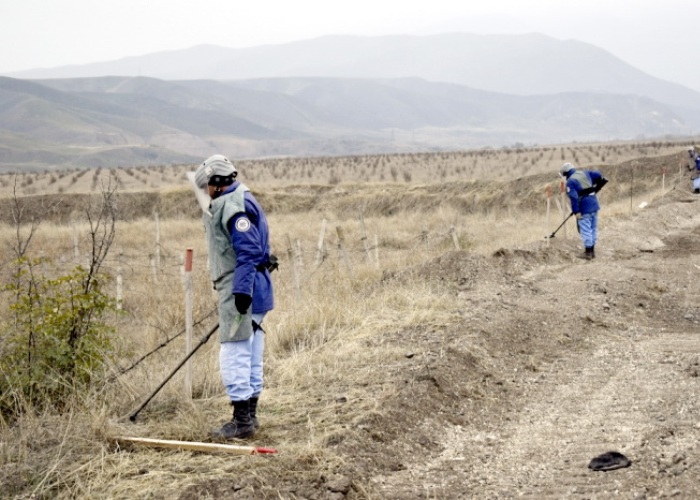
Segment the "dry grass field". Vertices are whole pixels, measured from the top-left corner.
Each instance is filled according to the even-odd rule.
[[[114,329],[112,352],[105,375],[93,380],[88,390],[77,391],[59,411],[16,402],[22,415],[0,421],[0,496],[11,498],[286,498],[294,499],[387,498],[695,498],[700,494],[699,339],[695,339],[700,312],[696,305],[700,217],[685,169],[686,143],[655,142],[415,155],[245,161],[237,162],[241,177],[268,211],[274,252],[280,257],[280,270],[274,273],[276,308],[267,318],[266,385],[259,412],[262,427],[252,444],[279,450],[275,455],[242,456],[152,449],[119,444],[118,437],[130,436],[208,442],[208,432],[231,416],[218,376],[218,346],[214,337],[193,358],[193,398],[185,397],[181,370],[131,423],[128,417],[171,371],[185,354],[182,256],[192,247],[195,341],[216,322],[214,295],[207,277],[203,230],[183,174],[195,166],[62,172],[0,177],[2,283],[11,279],[13,253],[30,228],[12,224],[11,207],[21,208],[24,221],[41,220],[26,252],[44,258],[46,273],[59,273],[87,260],[89,223],[80,215],[88,193],[98,198],[101,185],[118,180],[119,214],[114,242],[104,263],[109,293],[116,296],[117,280],[122,282],[122,310],[105,318]],[[600,258],[590,264],[576,258],[580,245],[573,222],[545,240],[561,221],[558,169],[563,161],[600,169],[611,181],[602,193]],[[587,461],[612,447],[633,458],[632,468],[605,473],[587,471]],[[12,329],[9,294],[4,292],[0,313],[3,336]],[[554,190],[548,217],[545,192],[548,185]]]

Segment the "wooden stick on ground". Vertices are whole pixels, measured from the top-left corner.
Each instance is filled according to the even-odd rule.
[[[129,443],[141,445],[149,447],[163,448],[192,451],[211,452],[220,452],[243,455],[262,454],[268,454],[277,453],[277,449],[269,448],[213,443],[196,442],[169,440],[156,439],[136,437],[120,437],[115,439],[117,443]]]

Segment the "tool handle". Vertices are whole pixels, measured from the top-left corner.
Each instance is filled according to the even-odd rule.
[[[217,323],[208,333],[201,338],[199,342],[181,361],[175,368],[148,397],[129,417],[130,422],[135,422],[138,414],[150,401],[178,371],[201,346],[205,344],[218,328],[219,324]]]

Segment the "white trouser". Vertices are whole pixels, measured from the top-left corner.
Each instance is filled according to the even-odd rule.
[[[231,401],[242,401],[259,396],[263,388],[263,368],[264,332],[258,328],[248,339],[221,343],[219,359],[222,382]],[[253,314],[253,319],[258,325],[262,324],[264,314]]]

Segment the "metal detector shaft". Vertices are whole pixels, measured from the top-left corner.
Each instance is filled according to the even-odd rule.
[[[550,235],[545,237],[546,239],[549,238],[554,238],[556,233],[561,229],[564,225],[574,214],[572,211],[564,220],[555,231],[550,234]]]
[[[179,370],[201,346],[203,346],[216,331],[220,327],[218,322],[211,330],[200,339],[198,344],[187,354],[175,368],[147,398],[129,417],[129,421],[135,422],[138,414],[150,401]]]

